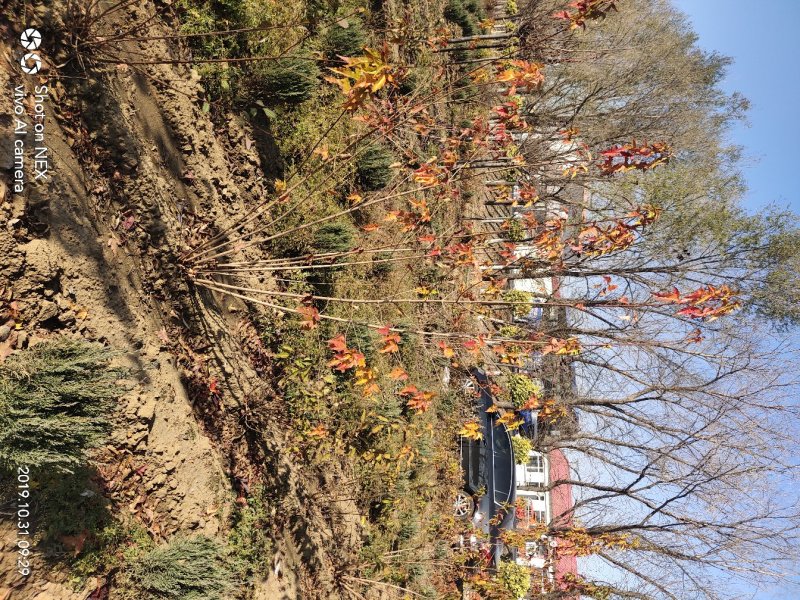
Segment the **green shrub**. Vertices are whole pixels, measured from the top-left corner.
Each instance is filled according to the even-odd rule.
[[[519,219],[513,218],[508,220],[508,224],[507,237],[510,241],[515,242],[520,242],[524,240],[527,236],[526,232]]]
[[[181,21],[180,34],[203,34],[229,27],[233,28],[239,25],[240,11],[230,1],[218,2],[216,7],[208,0],[201,2],[194,0],[179,0],[177,7],[181,12]],[[189,37],[189,42],[199,58],[222,58],[233,55],[239,51],[239,38],[235,36],[197,36]]]
[[[476,19],[481,19],[485,18],[485,11],[483,6],[481,0],[464,0],[463,4],[465,9],[473,15]]]
[[[336,23],[329,27],[322,36],[322,51],[328,59],[335,59],[340,56],[350,57],[362,54],[362,50],[366,43],[366,34],[361,22],[356,18],[351,18],[345,21],[349,25],[345,28]]]
[[[83,549],[78,558],[69,565],[70,575],[74,582],[81,585],[90,577],[120,567],[125,558],[125,552],[134,547],[143,549],[152,546],[152,542],[144,526],[134,521],[126,526],[116,521],[112,521],[107,525],[91,532]]]
[[[414,513],[406,512],[400,515],[400,524],[397,536],[400,543],[408,542],[418,535],[421,529],[418,514]]]
[[[230,545],[245,575],[264,575],[268,569],[274,549],[273,541],[270,535],[273,517],[269,512],[265,500],[265,491],[262,485],[254,487],[248,498],[247,506],[242,507],[237,505],[233,514],[232,529],[229,538]]]
[[[357,177],[359,185],[366,191],[375,191],[383,188],[388,184],[391,179],[392,173],[390,166],[394,161],[393,155],[387,150],[380,146],[373,146],[364,151],[364,153],[357,158]]]
[[[344,221],[330,221],[321,225],[314,235],[314,247],[319,253],[340,252],[345,252],[350,250],[354,244],[355,232],[352,226],[348,223]]]
[[[529,454],[533,449],[533,444],[529,439],[520,435],[514,435],[511,439],[516,464],[527,464],[529,458]]]
[[[251,68],[249,79],[249,90],[253,101],[261,100],[265,102],[282,102],[292,104],[301,102],[309,98],[319,83],[319,69],[313,61],[300,58],[285,58],[260,62]]]
[[[372,277],[380,279],[386,278],[394,269],[395,262],[378,262],[381,261],[386,261],[394,256],[390,253],[385,253],[376,253],[373,258],[373,263],[371,269],[371,273]]]
[[[310,32],[315,33],[318,29],[320,22],[325,19],[336,13],[340,4],[339,0],[307,0],[305,3],[305,10],[306,26]]]
[[[167,545],[159,547],[132,559],[129,565],[129,574],[133,583],[140,593],[143,600],[175,599],[180,600],[226,600],[233,597],[233,584],[234,574],[228,561],[225,556],[224,547],[216,540],[203,536],[188,538],[176,538]]]
[[[110,428],[108,417],[113,408],[112,401],[124,392],[115,382],[122,376],[123,371],[109,367],[110,351],[102,346],[64,338],[54,338],[11,356],[0,367],[0,468],[9,469],[16,465],[25,465],[37,469],[46,468],[61,472],[70,472],[85,462],[87,450],[105,444]]]
[[[520,290],[508,290],[503,293],[502,297],[505,302],[512,303],[511,307],[514,317],[525,317],[530,311],[533,305],[531,293]]]
[[[397,88],[399,92],[404,95],[412,95],[416,91],[420,84],[418,74],[412,71],[406,74],[400,81]]]
[[[518,326],[514,325],[504,325],[499,328],[498,332],[501,337],[506,338],[517,339],[521,339],[525,334],[525,330]]]
[[[363,354],[369,361],[374,358],[376,350],[375,348],[376,338],[371,329],[363,325],[355,324],[346,332],[346,338],[349,346],[354,348]]]
[[[476,15],[468,9],[476,5],[466,2],[462,2],[462,0],[449,0],[444,10],[445,19],[459,26],[465,36],[475,35],[479,33],[479,28],[477,22]]]
[[[530,588],[531,577],[530,570],[526,567],[510,561],[502,561],[499,566],[497,577],[498,583],[515,599],[520,599],[526,596]]]
[[[506,392],[509,401],[517,408],[522,406],[534,395],[540,395],[542,391],[541,383],[525,375],[519,374],[513,374],[508,376],[508,380]]]

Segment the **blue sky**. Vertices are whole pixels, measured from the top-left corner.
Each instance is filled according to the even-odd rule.
[[[800,195],[796,181],[800,166],[795,163],[797,154],[794,145],[800,141],[800,110],[797,105],[800,94],[800,68],[797,61],[800,54],[800,36],[797,31],[800,20],[800,0],[763,0],[757,3],[750,0],[672,0],[673,4],[688,15],[699,38],[699,45],[706,50],[715,50],[734,59],[722,87],[730,92],[739,91],[751,101],[752,105],[747,124],[736,126],[731,132],[731,141],[744,147],[747,160],[744,171],[749,188],[744,207],[753,212],[767,204],[774,203],[800,214]],[[767,591],[742,590],[742,597],[758,600],[787,600],[798,597],[798,589],[779,586]]]
[[[800,54],[800,0],[763,0],[757,3],[750,0],[673,0],[673,4],[688,15],[699,38],[699,45],[707,50],[715,50],[734,59],[723,86],[727,91],[739,91],[752,102],[748,125],[737,126],[731,133],[732,141],[744,147],[748,161],[744,170],[750,189],[745,206],[752,211],[772,202],[800,213],[797,177],[800,166],[796,163],[798,154],[794,146],[800,139],[800,110],[797,105],[800,94],[800,68],[797,61]]]

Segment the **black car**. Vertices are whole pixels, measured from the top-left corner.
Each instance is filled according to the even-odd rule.
[[[468,520],[488,534],[494,551],[495,565],[499,559],[500,547],[496,540],[501,530],[513,528],[515,515],[512,507],[516,499],[515,486],[515,464],[510,432],[503,426],[495,424],[499,414],[487,411],[495,402],[489,390],[489,379],[482,370],[475,369],[472,373],[480,389],[480,397],[476,404],[484,434],[480,441],[463,437],[459,439],[461,462],[463,473],[463,488],[458,494],[454,504],[454,513],[457,518]]]

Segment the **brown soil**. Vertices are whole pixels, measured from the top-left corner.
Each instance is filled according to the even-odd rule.
[[[223,131],[216,129],[202,109],[201,88],[196,73],[182,66],[160,65],[139,69],[124,66],[82,71],[73,65],[73,78],[57,77],[51,61],[39,78],[23,77],[15,63],[20,24],[0,21],[0,103],[3,140],[14,138],[9,119],[13,111],[10,89],[46,82],[50,89],[46,128],[54,176],[46,186],[27,186],[24,195],[11,195],[8,164],[1,164],[0,290],[18,303],[22,328],[12,332],[0,348],[1,353],[29,347],[49,335],[64,334],[100,341],[124,354],[119,360],[131,369],[134,386],[119,405],[118,426],[109,447],[98,454],[98,472],[116,511],[129,513],[159,542],[180,531],[217,535],[225,531],[233,500],[255,481],[262,481],[281,498],[286,517],[269,577],[256,587],[255,599],[334,598],[334,568],[325,546],[357,546],[359,530],[339,525],[348,507],[327,506],[324,511],[312,500],[315,489],[331,482],[309,483],[281,451],[284,436],[269,424],[271,392],[258,375],[258,342],[252,342],[252,315],[244,305],[193,290],[175,264],[188,236],[206,223],[218,229],[262,200],[262,162],[270,160],[258,152],[253,133],[233,116]],[[24,582],[15,576],[12,523],[0,521],[0,599],[84,599],[104,582],[93,580],[74,593],[60,569],[36,560],[34,574]],[[130,49],[152,56],[174,56],[177,49],[158,41]],[[144,0],[117,17],[122,20],[140,18],[155,8]],[[246,425],[255,422],[262,434]]]

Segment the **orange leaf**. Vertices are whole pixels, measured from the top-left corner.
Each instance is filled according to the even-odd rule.
[[[329,434],[328,428],[321,424],[319,424],[310,430],[308,433],[309,436],[321,439],[327,437]]]
[[[456,352],[452,349],[445,341],[441,341],[436,344],[442,351],[444,357],[448,358],[452,358]]]
[[[399,395],[404,396],[410,396],[416,394],[419,390],[412,384],[408,384],[398,392]]]
[[[407,405],[409,408],[418,412],[424,412],[428,410],[435,394],[431,392],[418,391],[412,398],[408,400]]]
[[[347,350],[346,339],[344,334],[340,334],[335,337],[328,340],[328,346],[331,350],[339,352]]]
[[[394,380],[407,380],[409,376],[407,372],[402,367],[398,366],[393,368],[389,374],[389,377]]]

